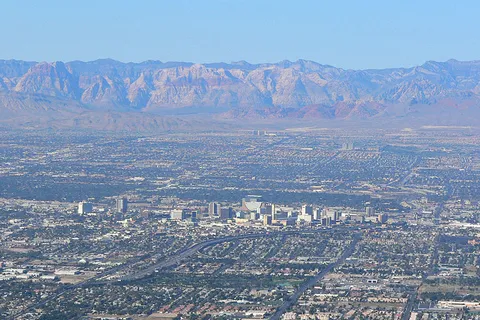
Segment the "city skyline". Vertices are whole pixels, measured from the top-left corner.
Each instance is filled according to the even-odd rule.
[[[0,13],[0,195],[0,320],[342,320],[480,320],[480,43],[478,39],[480,3],[473,1],[396,1],[235,0],[117,1],[5,0]]]

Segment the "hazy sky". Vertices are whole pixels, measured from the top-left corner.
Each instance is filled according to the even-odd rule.
[[[246,60],[253,63],[306,59],[345,68],[379,68],[417,65],[427,60],[443,61],[452,58],[463,60],[480,59],[480,1],[466,0],[459,1],[427,0],[373,0],[330,1],[314,0],[174,0],[61,0],[2,0],[0,8],[0,58],[45,61],[93,60],[107,57],[126,62],[147,60],[209,62]]]

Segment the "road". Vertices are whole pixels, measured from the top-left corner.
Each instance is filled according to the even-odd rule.
[[[266,233],[256,233],[254,234],[248,234],[236,236],[231,236],[208,240],[191,246],[178,252],[174,255],[145,269],[126,276],[120,279],[120,281],[130,281],[137,280],[143,278],[152,274],[157,270],[164,269],[177,264],[183,260],[191,256],[196,253],[201,249],[221,243],[226,242],[244,239],[248,239],[266,237],[270,235]],[[118,282],[119,280],[114,281],[108,281],[111,282]]]
[[[315,276],[302,284],[298,288],[293,295],[286,300],[284,302],[276,311],[270,318],[270,320],[279,320],[284,313],[292,306],[293,306],[304,292],[315,285],[317,282],[323,278],[335,268],[343,263],[354,251],[356,245],[360,239],[360,235],[358,232],[349,246],[337,260],[329,265]]]
[[[434,241],[434,245],[432,257],[430,263],[428,272],[422,275],[422,283],[430,276],[434,275],[435,266],[437,266],[439,237],[438,234]],[[410,293],[407,303],[402,314],[401,320],[409,320],[414,307],[415,301],[417,300],[418,292],[418,287],[416,290]],[[440,211],[442,210],[444,205],[442,202]]]
[[[409,320],[411,316],[411,312],[412,312],[417,295],[417,291],[415,289],[415,291],[410,293],[408,299],[407,303],[402,314],[401,320]]]
[[[122,278],[121,281],[131,281],[140,279],[154,273],[157,270],[169,267],[194,254],[200,249],[220,243],[236,240],[265,237],[270,235],[267,233],[257,233],[255,234],[247,234],[235,236],[230,236],[207,240],[183,249],[176,253],[175,255],[168,257],[164,260],[148,268]],[[92,285],[102,285],[119,281],[97,281],[97,280],[128,267],[132,262],[127,265],[118,266],[85,281],[69,286],[65,286],[53,294],[19,312],[14,314],[6,319],[17,319],[21,316],[24,316],[34,310],[42,307],[49,302],[54,300],[67,292],[83,286]],[[145,258],[152,256],[148,254],[143,256]],[[136,258],[134,262],[138,261]]]
[[[334,229],[318,229],[314,230],[304,230],[280,231],[265,233],[261,233],[247,234],[235,236],[231,236],[208,240],[191,246],[178,252],[174,255],[169,257],[162,261],[147,268],[128,275],[120,279],[120,281],[128,282],[142,279],[152,274],[157,270],[164,269],[177,264],[183,260],[195,254],[200,250],[213,245],[225,242],[239,240],[284,235],[304,233],[330,232]],[[119,282],[119,280],[114,281],[96,282],[96,284],[103,284]]]
[[[25,309],[14,314],[6,319],[11,320],[16,319],[44,306],[49,302],[54,300],[69,291],[82,287],[92,285],[103,285],[111,283],[128,282],[139,280],[148,276],[154,273],[158,270],[170,267],[195,254],[200,250],[209,246],[221,243],[226,242],[244,239],[248,239],[299,233],[322,232],[330,232],[330,229],[319,229],[317,230],[309,230],[305,232],[299,231],[278,231],[278,232],[246,234],[234,236],[228,236],[204,241],[190,246],[180,250],[173,255],[149,267],[126,276],[118,280],[102,281],[98,280],[108,275],[122,270],[138,260],[150,258],[151,254],[147,254],[125,265],[119,266],[111,269],[94,277],[74,285],[64,286],[56,292],[36,303],[31,305]]]
[[[393,181],[388,185],[395,185],[398,181],[398,187],[404,187],[407,182],[416,174],[416,172],[419,168],[418,169],[418,165],[420,162],[420,157],[416,156],[414,161],[410,166],[406,173],[406,174],[403,178],[399,178],[398,180]]]

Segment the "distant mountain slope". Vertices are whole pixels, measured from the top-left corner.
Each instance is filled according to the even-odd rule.
[[[375,70],[347,70],[304,60],[254,65],[243,61],[232,63],[195,64],[184,62],[171,62],[147,61],[140,63],[125,63],[107,59],[88,62],[75,61],[66,63],[61,62],[41,63],[10,60],[0,60],[0,113],[13,117],[40,114],[47,115],[65,111],[78,116],[84,111],[93,112],[144,112],[161,114],[166,110],[187,107],[206,107],[220,110],[216,118],[287,118],[360,119],[375,117],[395,117],[421,113],[425,105],[446,107],[458,110],[478,108],[480,97],[480,61],[464,62],[453,60],[445,62],[428,62],[418,67]],[[403,108],[391,108],[399,105]]]

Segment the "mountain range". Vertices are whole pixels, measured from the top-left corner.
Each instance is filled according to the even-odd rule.
[[[0,59],[0,123],[34,127],[41,126],[118,127],[139,126],[143,128],[191,126],[182,115],[200,114],[217,120],[240,119],[248,120],[269,119],[350,119],[385,119],[411,117],[426,118],[443,116],[469,119],[479,111],[480,93],[480,61],[463,62],[455,60],[440,62],[429,61],[417,67],[362,70],[347,70],[306,60],[284,61],[277,63],[253,64],[245,62],[198,64],[183,62],[146,61],[141,63],[124,63],[109,59],[87,62],[78,61],[66,62],[36,62]]]

